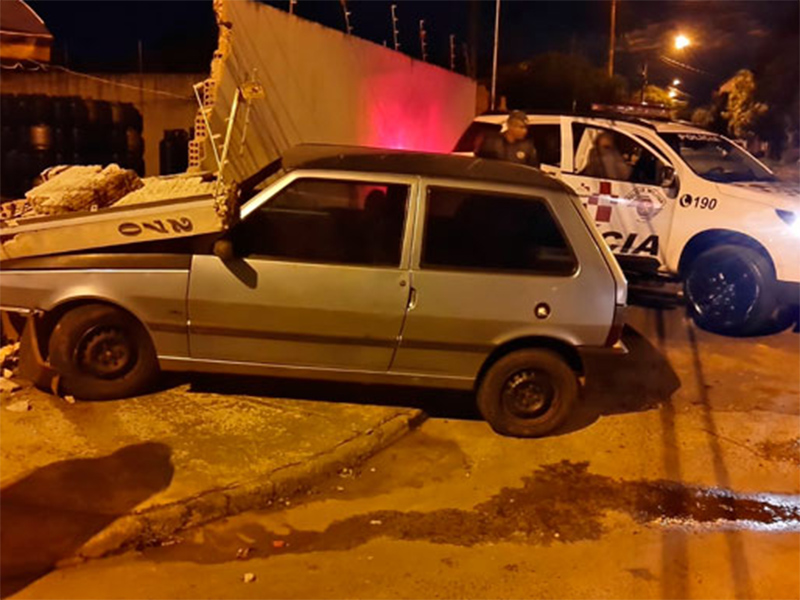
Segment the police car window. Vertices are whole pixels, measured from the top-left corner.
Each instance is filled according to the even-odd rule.
[[[487,135],[498,135],[502,129],[500,124],[481,122],[475,121],[466,130],[457,143],[453,152],[460,153],[476,153],[478,149]]]
[[[291,184],[271,200],[249,215],[237,229],[233,240],[241,254],[295,261],[361,265],[399,266],[409,187],[404,185],[315,179],[300,179]]]
[[[423,268],[457,270],[521,272],[555,275],[571,275],[578,266],[574,255],[544,200],[464,190],[429,188],[428,193],[421,263]]]
[[[710,133],[660,133],[661,137],[670,145],[699,176],[711,181],[725,183],[745,181],[774,181],[776,178],[745,151],[720,136]]]
[[[575,122],[572,127],[573,136],[574,168],[575,174],[596,178],[653,185],[660,185],[663,177],[663,163],[652,153],[630,137],[613,130]]]
[[[540,163],[555,166],[561,166],[561,133],[559,124],[536,124],[528,126],[529,138],[533,141]]]

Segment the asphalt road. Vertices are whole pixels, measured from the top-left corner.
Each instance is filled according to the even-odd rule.
[[[246,513],[187,533],[166,547],[150,548],[55,571],[17,593],[18,598],[358,598],[409,597],[798,598],[800,594],[800,360],[798,334],[788,331],[762,338],[726,338],[699,331],[677,311],[635,310],[624,338],[632,352],[622,359],[601,359],[589,365],[583,404],[563,431],[543,439],[525,440],[500,437],[480,420],[464,394],[288,384],[279,391],[285,395],[424,406],[432,416],[420,429],[360,467],[270,511]]]

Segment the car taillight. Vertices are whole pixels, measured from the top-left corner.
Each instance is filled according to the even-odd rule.
[[[605,344],[608,347],[614,346],[621,339],[625,321],[626,305],[615,305],[614,314],[611,327],[608,334]]]

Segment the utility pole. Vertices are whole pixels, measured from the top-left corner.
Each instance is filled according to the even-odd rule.
[[[419,22],[419,30],[421,53],[421,59],[425,62],[427,62],[427,53],[426,32],[424,28],[424,21],[422,18]]]
[[[496,86],[499,38],[498,40],[499,30],[500,4],[500,0],[496,0],[495,22],[494,35],[493,62],[491,88],[491,99],[490,106],[491,110],[495,110],[496,106]]]
[[[450,68],[453,72],[455,69],[455,35],[451,33],[449,37],[450,47]]]
[[[467,42],[462,42],[462,48],[464,56],[465,72],[466,75],[474,79],[475,77],[470,56],[470,50],[469,46]]]
[[[607,66],[609,78],[613,77],[614,71],[615,40],[616,36],[615,30],[616,28],[616,8],[617,0],[611,0],[610,27],[610,33],[608,53],[608,64]]]
[[[295,5],[296,5],[298,0],[289,0],[289,14],[294,14]]]
[[[340,0],[343,12],[345,23],[346,32],[348,35],[352,34],[352,28],[351,24],[350,19],[351,12],[348,10],[346,0]]]
[[[396,13],[397,5],[392,3],[391,8],[392,23],[393,33],[393,40],[394,48],[395,52],[400,50],[399,34],[398,25],[397,27],[398,19]]]

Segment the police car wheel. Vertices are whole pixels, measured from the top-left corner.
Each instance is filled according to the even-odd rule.
[[[563,358],[553,351],[541,349],[527,349],[513,352],[503,357],[491,366],[479,384],[477,395],[478,408],[484,418],[498,434],[519,437],[533,437],[545,435],[555,430],[566,420],[579,393],[579,384],[576,374]]]
[[[684,277],[684,287],[690,313],[698,326],[712,332],[731,335],[756,335],[770,325],[772,316],[776,309],[774,271],[768,260],[755,250],[743,246],[723,245],[706,250],[691,263]]]
[[[49,362],[61,375],[60,388],[62,392],[84,400],[103,400],[130,397],[146,391],[158,374],[158,364],[154,348],[146,330],[133,316],[117,308],[101,304],[91,304],[78,307],[65,313],[54,329],[49,342]]]

